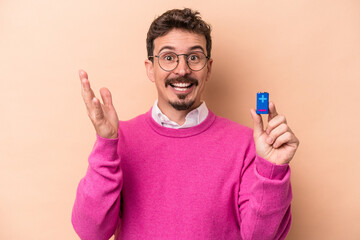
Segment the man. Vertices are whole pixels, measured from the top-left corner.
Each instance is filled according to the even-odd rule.
[[[227,239],[284,239],[290,227],[291,219],[290,206],[292,195],[291,191],[289,162],[293,158],[299,142],[288,126],[285,117],[277,113],[273,103],[269,103],[268,127],[264,130],[261,116],[251,109],[251,114],[254,124],[254,130],[217,116],[209,110],[201,99],[205,84],[210,79],[212,66],[210,27],[200,17],[197,12],[187,9],[179,10],[175,9],[164,13],[151,24],[147,37],[148,58],[145,63],[148,78],[157,86],[158,98],[150,111],[128,121],[119,121],[108,89],[104,88],[100,89],[103,105],[95,96],[91,89],[86,72],[80,71],[83,97],[91,120],[95,128],[97,137],[93,150],[89,157],[89,166],[85,177],[80,181],[72,215],[72,223],[78,235],[83,239],[109,239],[115,232],[115,239]]]

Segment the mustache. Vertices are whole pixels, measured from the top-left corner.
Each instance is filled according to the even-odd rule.
[[[182,77],[167,79],[165,81],[165,87],[166,87],[171,84],[176,83],[191,83],[195,85],[196,86],[198,86],[198,81],[197,79],[185,76],[186,77]]]

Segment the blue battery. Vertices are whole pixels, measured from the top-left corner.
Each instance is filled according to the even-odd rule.
[[[268,114],[269,110],[269,93],[265,92],[260,92],[258,93],[257,94],[257,106],[256,113],[259,114]]]

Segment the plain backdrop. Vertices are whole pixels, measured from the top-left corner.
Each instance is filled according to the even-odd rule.
[[[360,174],[355,173],[360,169],[359,151],[360,31],[360,0],[271,0],[179,1],[159,0],[155,1],[23,0],[0,0],[0,239],[9,240],[78,239],[70,221],[77,185],[86,172],[87,160],[95,141],[95,133],[81,96],[78,68],[88,71],[90,82],[98,98],[100,88],[105,86],[110,89],[120,119],[127,120],[149,110],[157,96],[155,87],[147,78],[144,66],[146,55],[145,39],[148,28],[153,19],[168,9],[190,7],[199,11],[205,21],[209,22],[213,29],[213,75],[206,88],[204,98],[209,108],[217,114],[252,128],[252,122],[249,109],[255,107],[257,91],[267,91],[281,113],[287,117],[288,123],[301,141],[297,154],[291,163],[293,194],[292,210],[293,222],[287,240],[360,239]]]

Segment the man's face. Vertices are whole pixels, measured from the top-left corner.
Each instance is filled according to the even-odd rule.
[[[186,56],[179,56],[179,62],[176,68],[171,71],[164,71],[159,65],[158,58],[154,57],[154,62],[147,60],[145,62],[148,76],[151,81],[155,82],[158,93],[158,106],[162,111],[166,111],[167,109],[174,108],[179,111],[184,110],[189,111],[199,106],[201,102],[201,95],[205,86],[205,82],[210,79],[212,60],[210,58],[204,68],[199,71],[194,71],[190,69],[186,62]],[[205,36],[180,29],[174,29],[165,35],[157,38],[154,41],[154,55],[159,55],[163,53],[170,52],[178,54],[187,54],[198,51],[203,52],[207,57],[206,46],[206,41]]]

